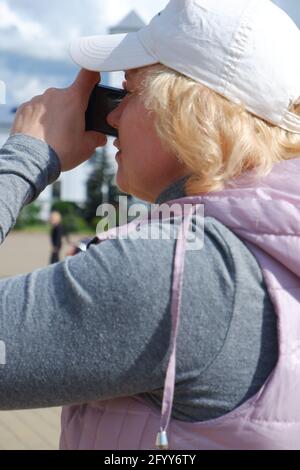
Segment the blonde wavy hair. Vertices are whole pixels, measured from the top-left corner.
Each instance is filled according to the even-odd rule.
[[[165,148],[172,151],[182,163],[186,165],[191,175],[184,186],[187,196],[221,190],[228,185],[236,178],[253,169],[255,177],[265,176],[269,173],[275,163],[300,156],[300,134],[294,134],[272,125],[261,119],[250,114],[243,106],[232,103],[215,92],[187,77],[163,65],[159,64],[138,70],[144,70],[141,95],[145,106],[148,111],[153,112],[156,130]],[[300,106],[290,110],[300,115]]]

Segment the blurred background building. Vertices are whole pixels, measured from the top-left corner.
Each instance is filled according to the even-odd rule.
[[[2,105],[2,114],[0,122],[0,149],[4,142],[6,141],[9,134],[9,130],[11,126],[12,121],[14,114],[7,107],[7,106]]]

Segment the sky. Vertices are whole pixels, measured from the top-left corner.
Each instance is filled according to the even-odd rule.
[[[0,122],[5,112],[51,87],[63,87],[71,83],[76,74],[78,69],[71,61],[68,55],[68,45],[73,38],[83,35],[104,34],[108,32],[109,27],[117,25],[133,8],[145,22],[149,21],[152,17],[166,6],[169,0],[0,0],[0,78],[6,85],[6,94],[7,106],[0,106]],[[274,2],[286,10],[300,27],[300,0],[274,0]]]
[[[0,78],[6,85],[6,100],[7,106],[0,106],[0,122],[11,108],[31,99],[35,95],[40,94],[50,87],[64,87],[72,82],[78,70],[77,66],[73,64],[68,54],[68,46],[72,39],[83,35],[106,34],[109,28],[120,22],[133,8],[145,23],[149,22],[151,18],[166,6],[169,0],[21,0],[0,0]]]

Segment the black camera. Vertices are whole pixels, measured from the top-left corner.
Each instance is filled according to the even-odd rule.
[[[86,131],[95,131],[118,138],[118,131],[107,123],[107,115],[116,108],[127,94],[126,90],[100,85],[96,85],[91,95],[86,113]]]

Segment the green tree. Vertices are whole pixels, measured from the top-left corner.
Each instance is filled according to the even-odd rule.
[[[91,171],[87,183],[87,198],[84,210],[84,218],[93,229],[99,221],[99,217],[96,221],[96,213],[99,205],[105,203],[112,203],[111,194],[113,188],[115,188],[114,183],[114,176],[111,172],[106,148],[105,147],[98,150],[90,160],[91,166]]]
[[[109,203],[115,205],[118,215],[118,198],[122,195],[126,195],[125,193],[121,192],[115,184],[114,174],[112,174],[108,159],[106,147],[99,149],[90,160],[91,166],[91,172],[87,182],[87,198],[84,210],[84,217],[89,226],[94,230],[101,219],[96,216],[97,208],[104,203]]]
[[[106,149],[104,148],[97,150],[97,151],[90,160],[91,168],[90,175],[87,181],[87,198],[84,210],[84,217],[87,222],[91,224],[96,215],[96,211],[98,206],[102,203],[102,187],[104,183],[106,176],[106,172],[108,168]]]
[[[40,213],[41,209],[39,203],[35,202],[29,205],[25,206],[21,211],[18,217],[17,221],[15,225],[15,229],[22,229],[27,227],[31,227],[37,225],[42,224],[42,222],[40,218]]]
[[[54,202],[51,208],[52,211],[57,211],[61,214],[62,218],[63,232],[66,236],[72,233],[76,233],[87,230],[87,226],[85,221],[83,217],[82,209],[76,204],[72,202],[63,201],[59,201]]]

